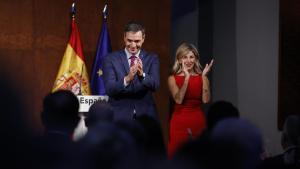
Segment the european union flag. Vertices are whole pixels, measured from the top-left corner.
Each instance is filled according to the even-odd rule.
[[[97,52],[94,61],[91,77],[91,83],[90,83],[93,96],[94,95],[104,95],[106,94],[104,86],[102,74],[103,74],[102,70],[102,66],[103,60],[106,55],[112,51],[111,46],[109,34],[107,26],[107,5],[105,5],[103,12],[103,16],[101,32],[99,37],[97,47]]]

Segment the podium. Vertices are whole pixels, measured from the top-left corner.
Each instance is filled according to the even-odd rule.
[[[85,113],[89,111],[89,109],[91,106],[92,105],[99,100],[109,101],[108,100],[108,96],[92,95],[77,95],[77,97],[79,101],[79,112],[80,120],[77,126],[74,131],[73,136],[73,140],[76,141],[80,140],[86,134],[88,129],[87,128],[85,124]]]
[[[77,97],[79,101],[80,106],[79,107],[79,112],[88,112],[91,105],[98,101],[99,100],[109,101],[108,100],[108,96],[96,95],[78,95]]]

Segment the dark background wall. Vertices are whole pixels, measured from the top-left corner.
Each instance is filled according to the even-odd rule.
[[[23,1],[15,0],[1,0],[0,5],[0,63],[1,71],[5,71],[11,78],[20,87],[21,93],[28,108],[28,121],[34,133],[41,133],[42,127],[39,116],[41,109],[43,97],[51,90],[56,76],[69,38],[70,18],[70,8],[73,0],[56,1],[50,0],[27,0]],[[123,26],[130,20],[136,20],[142,22],[146,28],[146,40],[144,44],[144,49],[158,53],[160,57],[161,73],[161,86],[159,91],[155,95],[156,101],[159,111],[159,115],[163,128],[164,135],[167,135],[168,123],[168,92],[166,82],[168,70],[163,68],[169,64],[170,52],[170,0],[154,0],[150,1],[130,0],[113,0],[108,2],[109,11],[108,24],[113,50],[115,50],[123,48]],[[76,18],[80,33],[87,67],[90,72],[91,70],[96,49],[96,45],[100,30],[102,21],[101,14],[105,2],[98,0],[86,0],[76,2],[77,13]]]
[[[299,107],[300,82],[300,68],[299,70],[300,56],[299,58],[300,52],[299,48],[300,42],[300,24],[299,20],[300,14],[299,10],[300,8],[300,2],[296,0],[290,0],[288,1],[280,0],[280,46],[279,55],[280,55],[279,62],[279,77],[280,81],[279,86],[279,107],[278,105],[279,113],[278,120],[279,124],[279,128],[282,128],[283,123],[286,116],[290,114],[300,114]]]

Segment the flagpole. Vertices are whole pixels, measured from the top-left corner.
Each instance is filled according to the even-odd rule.
[[[94,59],[94,62],[92,70],[91,79],[91,87],[93,95],[97,95],[106,96],[106,93],[104,85],[103,74],[103,70],[102,72],[104,58],[109,54],[112,50],[110,42],[109,34],[107,26],[108,10],[108,5],[109,4],[105,3],[101,14],[102,22],[101,29],[98,40],[97,47],[96,55]]]
[[[75,5],[75,1],[73,1],[71,9],[71,13],[72,17],[71,15],[72,19],[75,19],[76,10]]]
[[[79,77],[79,90],[78,95],[82,95],[82,78],[83,74],[84,64],[82,64],[82,65]],[[75,20],[76,10],[76,5],[75,7],[76,4],[74,0],[71,7],[71,11],[72,19]]]
[[[103,17],[106,21],[107,17],[107,12],[108,14],[107,10],[107,6],[108,6],[106,2],[102,12],[103,16]]]
[[[79,87],[79,91],[78,95],[82,95],[82,88],[81,90],[82,86],[82,80],[83,72],[84,64],[82,64],[81,72],[79,78],[80,76]]]

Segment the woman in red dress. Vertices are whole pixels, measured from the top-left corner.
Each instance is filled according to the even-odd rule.
[[[168,85],[172,96],[175,103],[174,106],[172,116],[170,121],[169,134],[168,155],[170,159],[178,148],[189,140],[198,137],[206,127],[206,122],[204,113],[201,107],[202,103],[208,103],[210,100],[210,92],[209,81],[207,75],[211,68],[213,63],[213,59],[209,64],[206,64],[204,69],[202,70],[199,59],[199,54],[195,46],[191,44],[186,43],[182,43],[177,49],[175,62],[173,68],[173,73],[168,79]]]

